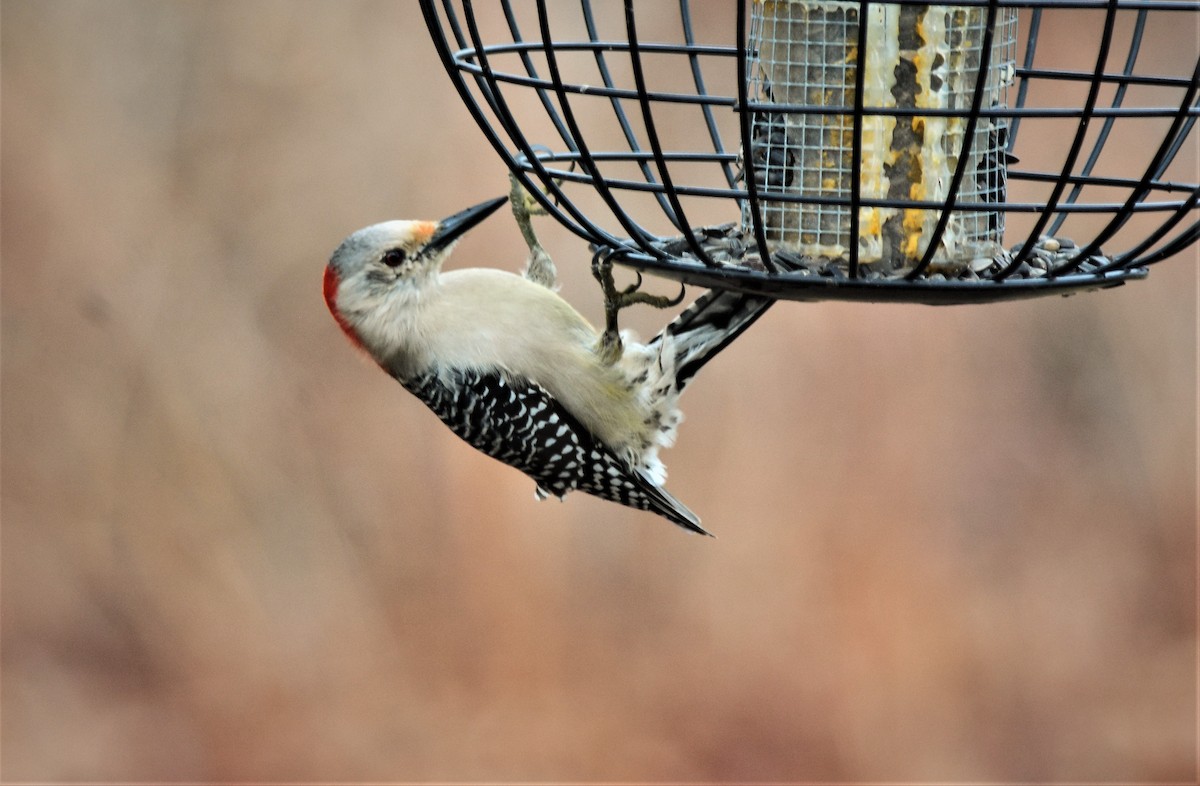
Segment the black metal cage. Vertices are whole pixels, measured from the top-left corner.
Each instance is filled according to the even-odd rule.
[[[754,0],[733,2],[533,1],[422,0],[421,7],[440,57],[471,114],[512,171],[555,219],[621,264],[689,283],[766,293],[780,298],[958,303],[985,302],[1113,286],[1145,276],[1148,266],[1181,252],[1200,236],[1195,145],[1184,145],[1197,118],[1200,57],[1195,38],[1200,3],[1163,0],[960,0],[942,7],[910,0]]]

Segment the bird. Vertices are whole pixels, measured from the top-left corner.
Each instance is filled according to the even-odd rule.
[[[437,221],[390,220],[355,231],[337,247],[324,270],[323,293],[328,310],[349,340],[422,402],[458,436],[477,449],[534,479],[538,499],[580,491],[633,508],[653,512],[689,531],[708,535],[697,516],[664,488],[666,469],[657,452],[672,445],[681,416],[677,399],[697,371],[763,314],[773,299],[731,291],[709,289],[649,341],[642,343],[625,330],[620,355],[614,359],[602,352],[602,333],[550,287],[495,267],[441,270],[459,240],[509,199],[501,196]]]

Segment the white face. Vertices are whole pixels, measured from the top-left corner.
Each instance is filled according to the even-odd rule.
[[[352,286],[356,289],[373,289],[381,286],[390,287],[398,281],[425,274],[445,256],[446,248],[439,249],[435,252],[426,253],[425,248],[438,226],[436,222],[395,220],[376,224],[354,232],[335,251],[329,264],[342,287]]]
[[[328,307],[341,327],[355,343],[365,346],[373,354],[391,339],[409,307],[420,298],[422,288],[434,278],[454,244],[429,244],[439,226],[437,222],[396,220],[373,225],[352,233],[335,251],[325,271],[324,293]]]
[[[389,221],[369,226],[350,235],[335,251],[325,269],[324,294],[328,306],[337,322],[355,343],[365,346],[377,356],[396,347],[396,339],[412,326],[414,308],[434,289],[441,266],[460,236],[508,201],[508,197],[499,197],[466,209],[440,221]]]

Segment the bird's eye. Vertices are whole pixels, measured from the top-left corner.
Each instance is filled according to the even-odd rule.
[[[382,262],[392,268],[395,268],[403,264],[406,260],[406,253],[404,249],[400,248],[393,248],[385,252],[382,257]]]

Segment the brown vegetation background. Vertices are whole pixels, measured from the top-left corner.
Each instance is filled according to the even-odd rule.
[[[318,283],[327,254],[353,228],[389,217],[438,217],[506,190],[505,172],[449,86],[413,2],[3,2],[2,778],[9,780],[593,780],[1190,781],[1196,777],[1196,250],[1155,268],[1148,280],[1109,292],[982,308],[781,304],[707,370],[685,399],[688,420],[669,459],[672,489],[720,538],[694,538],[658,519],[583,497],[535,504],[531,481],[465,447],[400,387],[350,350],[323,308]],[[581,242],[542,223],[568,298],[595,319],[600,304]],[[515,228],[501,215],[461,244],[455,263],[518,268],[525,252]],[[1145,70],[1194,56],[1195,24],[1160,27]],[[647,334],[668,317],[643,311],[629,319]],[[1177,179],[1196,181],[1194,142]],[[702,25],[731,23],[705,2]],[[1024,138],[1023,161],[1047,148]],[[1146,140],[1123,142],[1144,162]]]

